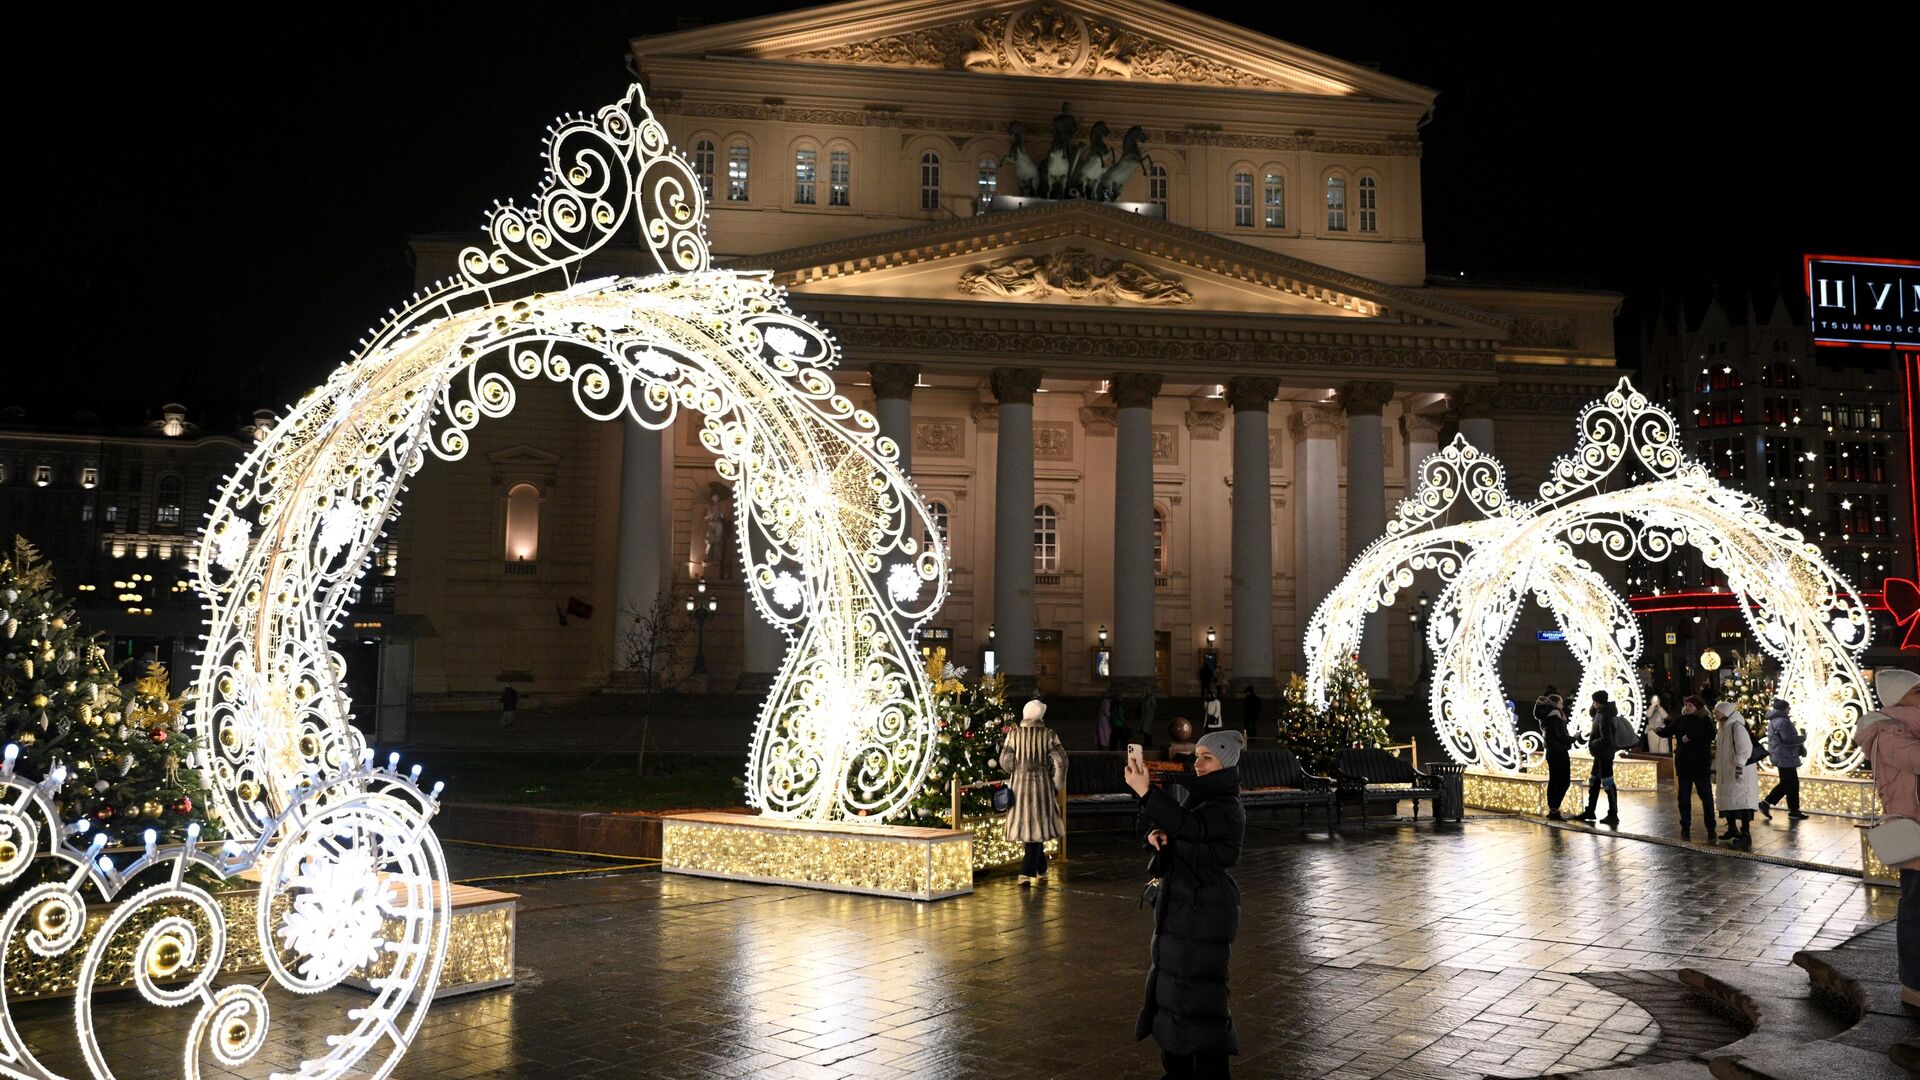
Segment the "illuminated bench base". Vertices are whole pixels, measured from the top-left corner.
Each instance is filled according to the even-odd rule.
[[[452,916],[449,941],[436,999],[508,986],[514,982],[514,970],[518,895],[452,884],[449,897]],[[382,959],[353,973],[345,984],[372,992],[371,979],[387,974],[395,960],[391,954],[384,954]],[[388,939],[397,940],[401,933],[397,921],[390,920],[387,929]]]
[[[1650,792],[1658,789],[1658,765],[1655,761],[1624,758],[1615,760],[1614,775],[1616,787],[1619,791],[1636,792]],[[1575,756],[1570,759],[1570,773],[1575,786],[1584,789],[1590,779],[1593,763],[1590,757]],[[1544,770],[1539,774],[1544,781]]]
[[[1805,812],[1846,817],[1876,819],[1882,812],[1876,788],[1870,776],[1855,777],[1843,776],[1809,776],[1802,772],[1799,779],[1801,807]],[[1777,771],[1763,766],[1760,770],[1759,789],[1763,798],[1779,780]]]
[[[1462,774],[1463,800],[1468,807],[1499,812],[1544,816],[1547,812],[1547,780],[1545,776],[1528,774],[1510,775],[1490,773],[1469,769]],[[1561,808],[1563,814],[1576,815],[1584,809],[1587,789],[1583,780],[1571,785]]]
[[[1024,845],[1006,838],[1003,817],[998,814],[964,818],[964,825],[973,834],[971,866],[977,871],[1019,863],[1024,857]],[[1045,841],[1043,847],[1050,860],[1059,858],[1060,840]]]
[[[801,821],[722,813],[690,813],[662,818],[662,868],[665,872],[931,901],[972,892],[972,831]]]

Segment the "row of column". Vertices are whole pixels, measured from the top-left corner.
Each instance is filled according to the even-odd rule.
[[[1396,390],[1391,382],[1367,380],[1345,383],[1332,402],[1301,405],[1290,414],[1289,433],[1294,441],[1296,627],[1304,631],[1314,611],[1339,580],[1351,558],[1386,530],[1383,410]],[[1225,387],[1233,417],[1230,671],[1234,690],[1250,684],[1266,695],[1275,690],[1272,605],[1273,587],[1270,407],[1281,387],[1277,377],[1235,377]],[[1115,412],[1112,686],[1121,693],[1140,692],[1154,680],[1154,603],[1152,413],[1163,376],[1125,371],[1108,381]],[[1011,688],[1024,693],[1033,684],[1035,616],[1032,511],[1034,504],[1033,401],[1044,374],[1033,368],[997,368],[988,381],[999,408],[995,477],[994,593],[992,619],[997,625],[998,663]],[[629,422],[625,434],[616,592],[623,630],[629,613],[647,609],[669,581],[666,554],[671,549],[661,434]],[[912,394],[920,373],[916,364],[876,363],[870,369],[880,433],[896,444],[903,467],[910,470]],[[744,624],[744,689],[759,688],[778,667],[785,639],[750,610]],[[1484,452],[1493,453],[1493,388],[1474,385],[1455,394],[1460,433]],[[1408,483],[1416,484],[1418,463],[1438,448],[1439,418],[1410,413],[1402,418]],[[1388,664],[1385,622],[1373,619],[1363,638],[1361,660],[1370,671],[1383,672]],[[1340,431],[1347,433],[1345,546],[1329,533],[1329,524],[1340,520]]]

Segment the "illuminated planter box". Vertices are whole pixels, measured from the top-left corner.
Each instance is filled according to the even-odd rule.
[[[1656,762],[1649,760],[1622,758],[1615,761],[1614,776],[1616,788],[1621,791],[1657,791],[1659,770]],[[1593,762],[1590,756],[1573,756],[1570,760],[1570,773],[1575,786],[1584,789],[1591,778]]]
[[[972,892],[974,831],[805,821],[725,813],[693,813],[662,817],[662,870],[667,872],[770,884],[779,884],[930,901]]]
[[[448,954],[436,998],[510,985],[513,981],[514,945],[518,895],[454,885]],[[89,905],[87,925],[75,947],[55,957],[42,957],[27,949],[22,932],[7,943],[5,993],[10,1002],[69,996],[76,990],[78,970],[98,931],[118,905]],[[223,913],[229,936],[221,976],[264,974],[267,968],[257,935],[258,888],[223,891],[214,896]],[[96,993],[133,987],[132,962],[143,932],[161,918],[184,909],[157,905],[131,919],[107,950],[94,987]],[[380,975],[394,958],[387,954],[376,968],[363,968],[344,981],[346,985],[371,991],[366,979]],[[203,919],[193,916],[203,935],[208,930]],[[389,928],[389,937],[397,937],[397,922]],[[287,900],[282,897],[275,909],[284,910]]]
[[[1497,774],[1469,769],[1462,774],[1463,802],[1468,807],[1499,812],[1544,816],[1547,812],[1547,779],[1543,776],[1526,774],[1512,775]],[[1562,813],[1572,815],[1584,810],[1586,789],[1583,782],[1572,785],[1563,800]]]
[[[983,815],[963,818],[963,826],[973,834],[971,866],[976,871],[1018,863],[1024,858],[1024,844],[1006,839],[1004,832],[1004,815]],[[1043,847],[1050,860],[1060,856],[1060,839],[1044,842]]]
[[[1876,788],[1870,776],[1810,776],[1802,772],[1799,779],[1802,811],[1854,818],[1878,818],[1882,812]],[[1758,786],[1763,797],[1780,778],[1776,769],[1761,767]]]

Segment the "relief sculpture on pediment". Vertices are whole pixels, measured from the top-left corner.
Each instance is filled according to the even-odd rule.
[[[1076,247],[1036,256],[1013,256],[963,271],[956,286],[963,293],[1029,300],[1057,297],[1071,301],[1154,306],[1178,306],[1193,303],[1193,295],[1176,276],[1162,275],[1136,263],[1124,260],[1102,259],[1086,249]]]

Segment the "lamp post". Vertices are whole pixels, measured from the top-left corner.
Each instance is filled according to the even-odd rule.
[[[1108,638],[1108,630],[1105,624],[1101,624],[1098,629],[1097,633],[1099,644],[1103,647],[1107,644]]]
[[[696,582],[696,593],[685,601],[685,606],[696,627],[696,654],[692,670],[693,675],[704,675],[708,673],[707,663],[704,651],[704,628],[708,620],[717,610],[717,598],[709,595],[706,583],[703,578]]]
[[[1209,625],[1206,631],[1206,640],[1209,648],[1215,647],[1217,642],[1217,634],[1214,626]]]

